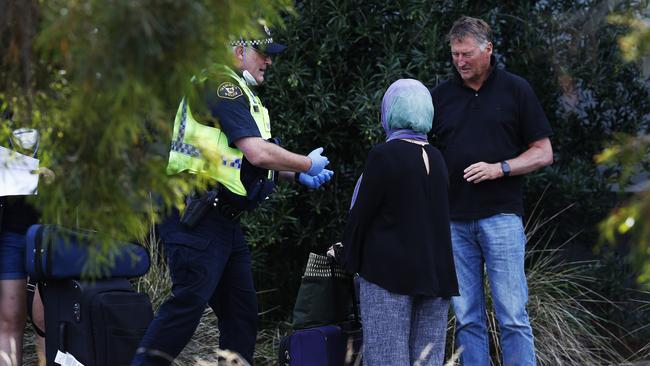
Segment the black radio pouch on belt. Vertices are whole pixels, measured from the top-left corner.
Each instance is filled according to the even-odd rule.
[[[207,211],[215,205],[217,201],[217,188],[207,191],[200,195],[190,195],[186,200],[186,206],[181,216],[180,221],[182,224],[188,228],[194,228],[196,225],[207,212]]]

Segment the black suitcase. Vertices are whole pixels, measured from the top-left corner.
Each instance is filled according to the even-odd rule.
[[[45,310],[46,342],[46,360],[48,366],[56,366],[55,361],[71,356],[85,366],[114,366],[129,365],[134,355],[140,341],[153,317],[152,307],[147,294],[135,292],[127,279],[110,279],[91,282],[76,280],[54,280],[42,282],[40,287]]]

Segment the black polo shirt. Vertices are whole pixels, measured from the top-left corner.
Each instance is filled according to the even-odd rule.
[[[513,176],[475,183],[468,183],[463,177],[463,170],[473,163],[481,162],[494,163],[517,157],[528,148],[530,143],[552,135],[552,130],[539,102],[528,82],[524,79],[495,66],[492,58],[492,70],[488,78],[477,92],[465,86],[459,74],[455,72],[455,77],[440,84],[431,90],[435,113],[432,130],[448,167],[450,183],[449,192],[451,219],[457,220],[485,218],[500,213],[511,213],[523,215],[522,176]]]

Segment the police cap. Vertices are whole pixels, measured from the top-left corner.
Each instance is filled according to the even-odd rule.
[[[246,47],[249,46],[254,48],[264,53],[269,55],[273,55],[278,54],[284,51],[288,46],[275,42],[272,36],[271,31],[266,25],[263,25],[262,32],[262,37],[255,39],[249,39],[242,37],[238,40],[231,42],[231,46],[242,46]]]

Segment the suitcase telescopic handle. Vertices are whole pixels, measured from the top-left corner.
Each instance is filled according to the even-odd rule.
[[[67,323],[62,321],[59,325],[58,330],[59,341],[58,348],[61,352],[67,352],[66,343]]]

